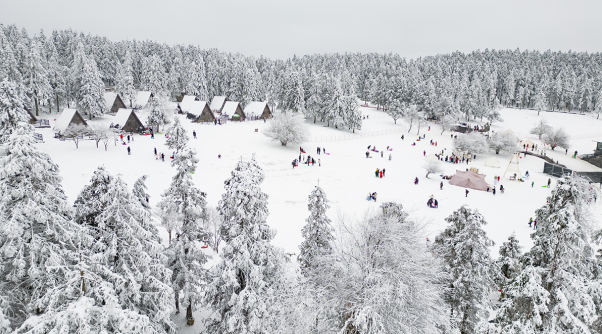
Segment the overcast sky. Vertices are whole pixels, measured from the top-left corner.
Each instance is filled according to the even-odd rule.
[[[355,52],[397,53],[408,58],[460,51],[467,52],[479,49],[515,49],[602,52],[602,0],[506,0],[502,1],[482,0],[366,0],[305,0],[301,1],[279,0],[188,0],[119,0],[0,0],[0,23],[25,27],[31,36],[43,29],[47,36],[55,29],[70,29],[107,37],[114,41],[127,39],[150,40],[172,44],[188,44],[251,55],[285,59],[295,55]]]

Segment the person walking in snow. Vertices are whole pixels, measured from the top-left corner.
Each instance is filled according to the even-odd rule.
[[[381,153],[381,158],[383,158],[383,155],[384,151],[379,152]]]
[[[537,228],[537,220],[534,220],[533,225],[534,226],[533,229],[536,230]]]
[[[292,163],[293,170],[295,168],[296,164],[296,159],[294,159]]]
[[[547,183],[547,187],[549,188],[551,184],[551,178],[549,178]]]
[[[440,185],[440,189],[441,191],[443,187],[443,183],[441,180]]]
[[[380,176],[379,175],[379,168],[377,168],[375,174],[376,177]]]
[[[423,155],[426,156],[426,151],[423,151]]]
[[[194,129],[193,131],[193,138],[196,139],[197,139],[196,131]]]
[[[131,155],[131,150],[129,146],[127,148],[128,155]]]
[[[164,153],[161,153],[161,158],[163,163],[165,160],[164,161],[165,156]]]
[[[392,157],[391,153],[389,156],[389,161],[391,161]]]
[[[465,196],[466,198],[469,192],[467,188],[465,191]]]
[[[504,189],[503,185],[500,185],[500,191],[503,195],[505,189]]]
[[[385,174],[386,170],[384,167],[382,171],[382,176],[385,177]]]
[[[326,149],[322,147],[322,153],[326,154],[325,150]]]
[[[496,190],[495,186],[492,190],[494,196],[496,194]]]
[[[369,151],[366,151],[366,158],[369,158]]]
[[[129,144],[130,142],[130,135],[127,135],[127,140]]]
[[[379,173],[379,177],[382,178],[383,177],[383,173],[382,169]]]
[[[320,155],[321,151],[320,147],[317,147],[317,154]]]
[[[418,177],[416,177],[414,181],[414,184],[417,185],[418,185],[419,181]]]
[[[533,223],[533,219],[532,216],[529,220],[528,224],[531,229]]]
[[[154,148],[154,154],[157,155],[157,150],[158,149]]]
[[[404,135],[403,136],[402,134],[401,139],[404,140]]]
[[[321,166],[321,162],[319,158],[318,160],[319,168]]]

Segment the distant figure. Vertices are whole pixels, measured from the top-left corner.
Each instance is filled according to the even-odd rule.
[[[443,186],[443,182],[440,182],[440,190],[442,190]]]
[[[131,150],[129,146],[127,148],[128,155],[131,155]]]
[[[218,154],[218,159],[221,159],[221,154]]]
[[[465,191],[465,196],[466,198],[469,192],[467,188]]]
[[[193,138],[196,139],[197,139],[196,131],[194,129],[193,131]]]

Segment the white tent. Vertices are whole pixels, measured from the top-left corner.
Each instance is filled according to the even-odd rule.
[[[518,142],[519,141],[519,137],[511,130],[513,129],[509,129],[507,130],[503,133],[504,135],[508,134],[509,135]]]
[[[485,166],[493,167],[496,168],[500,168],[501,166],[498,160],[494,157],[492,157],[485,162]]]

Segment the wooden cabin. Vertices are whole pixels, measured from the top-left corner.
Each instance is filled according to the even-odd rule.
[[[267,102],[251,102],[244,108],[244,112],[247,116],[250,115],[260,115],[259,118],[261,119],[265,119],[272,118],[272,114],[268,105]]]
[[[193,101],[190,109],[187,114],[187,117],[192,119],[194,123],[195,122],[212,122],[216,119],[208,104],[206,101]]]
[[[112,92],[106,92],[104,93],[105,103],[106,107],[109,112],[113,114],[117,113],[120,109],[125,108],[123,109],[127,108],[120,96],[119,94]]]
[[[224,96],[214,96],[211,103],[210,108],[213,112],[218,113],[222,113],[224,106],[226,102],[226,97]]]
[[[120,130],[133,133],[144,129],[144,126],[133,110],[134,109],[129,109],[121,108],[114,117],[113,121],[110,127],[119,129]]]
[[[87,127],[88,125],[84,118],[80,114],[76,109],[64,109],[59,117],[56,122],[53,129],[55,132],[62,133],[72,124],[77,124],[82,125]]]
[[[243,121],[247,118],[241,107],[239,102],[227,101],[229,102],[226,102],[222,110],[222,114],[230,116],[232,121]]]

